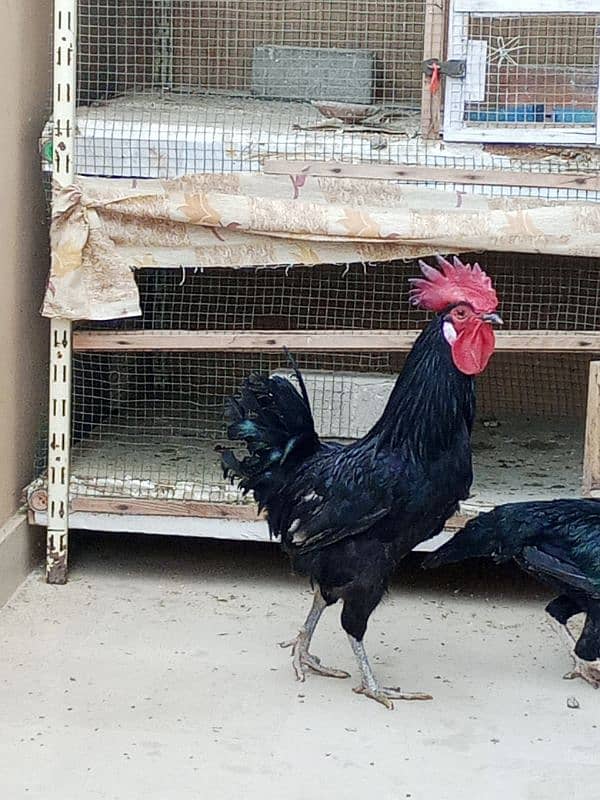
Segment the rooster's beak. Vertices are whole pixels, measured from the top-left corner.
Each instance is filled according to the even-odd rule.
[[[496,325],[503,325],[503,321],[499,314],[493,313],[486,313],[481,316],[481,319],[491,324]]]

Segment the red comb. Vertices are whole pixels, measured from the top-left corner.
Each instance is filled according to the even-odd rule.
[[[430,311],[439,312],[452,305],[462,302],[470,304],[477,314],[493,312],[498,306],[497,295],[490,279],[477,262],[473,265],[463,263],[455,256],[452,263],[440,256],[436,257],[440,269],[437,269],[420,260],[419,264],[424,277],[411,279],[410,303]]]

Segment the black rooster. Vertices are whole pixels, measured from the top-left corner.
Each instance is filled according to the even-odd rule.
[[[430,699],[429,695],[379,687],[362,644],[369,616],[380,602],[396,564],[419,543],[439,533],[462,499],[467,498],[472,480],[470,436],[475,409],[473,375],[483,371],[495,347],[491,322],[498,322],[496,294],[482,268],[439,259],[440,271],[421,263],[424,278],[413,280],[412,303],[438,313],[416,340],[380,419],[365,437],[347,446],[322,442],[317,435],[304,382],[296,369],[302,396],[287,379],[254,375],[246,379],[238,395],[227,403],[228,437],[245,442],[250,454],[240,461],[229,449],[223,453],[224,474],[236,477],[243,491],[252,490],[260,508],[266,508],[271,535],[280,539],[296,571],[308,575],[316,589],[312,608],[292,647],[296,676],[303,681],[306,669],[332,677],[349,677],[347,672],[327,668],[308,651],[312,636],[323,609],[341,599],[343,603],[341,620],[358,662],[362,682],[356,690],[392,708],[391,699]]]
[[[560,500],[504,504],[472,520],[447,543],[424,560],[424,566],[429,568],[462,560],[467,558],[489,556],[499,563],[513,559],[525,570],[561,593],[547,605],[546,610],[566,635],[573,660],[573,670],[564,676],[570,678],[581,677],[595,687],[600,686],[600,500]],[[568,626],[569,619],[579,613],[586,613],[586,621],[580,637],[576,642]]]

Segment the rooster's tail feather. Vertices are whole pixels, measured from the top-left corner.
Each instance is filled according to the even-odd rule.
[[[319,444],[304,382],[296,365],[292,362],[302,393],[302,397],[288,379],[276,376],[251,375],[244,380],[238,396],[229,398],[226,403],[225,416],[228,423],[228,439],[244,442],[248,452],[246,456],[240,459],[229,449],[222,451],[222,464],[225,476],[237,481],[244,493],[252,490],[260,506],[264,506],[272,492],[276,492],[279,479],[284,477],[287,467],[296,463],[314,452]]]

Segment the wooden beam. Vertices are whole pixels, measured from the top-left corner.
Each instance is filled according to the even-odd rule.
[[[444,35],[447,5],[447,0],[426,0],[424,27],[424,38],[423,61],[436,57],[441,62],[445,57],[445,46]],[[436,93],[432,94],[430,90],[430,82],[428,77],[424,75],[423,79],[421,103],[421,133],[426,138],[438,138],[442,127],[442,109],[443,87],[439,86]]]
[[[186,500],[135,499],[122,499],[111,497],[75,497],[71,499],[70,512],[108,513],[126,515],[168,516],[191,517],[214,519],[233,519],[249,521],[257,521],[264,519],[264,515],[258,515],[255,504],[242,504],[214,503]]]
[[[182,501],[151,499],[122,499],[107,497],[73,497],[71,503],[70,512],[105,513],[123,515],[190,517],[210,519],[224,519],[256,522],[265,519],[264,513],[258,516],[255,504],[249,505],[225,503],[212,503],[181,500]],[[446,530],[458,530],[477,513],[458,513],[449,519],[445,526]]]
[[[483,16],[504,14],[519,15],[523,13],[557,14],[564,15],[574,13],[581,14],[588,13],[593,14],[598,12],[598,0],[528,0],[526,9],[523,8],[522,0],[455,0],[454,7],[455,12],[467,12]]]
[[[386,164],[353,164],[342,162],[297,161],[284,159],[269,159],[264,162],[263,170],[266,174],[289,175],[301,175],[358,179],[391,180],[406,182],[436,182],[469,185],[486,185],[598,191],[600,187],[600,176],[597,172],[583,173],[572,172],[552,173],[516,172],[495,170],[463,169],[428,167]]]
[[[123,332],[83,330],[73,334],[73,347],[75,351],[149,351],[262,352],[281,351],[284,346],[295,352],[370,352],[374,351],[403,352],[410,350],[420,330],[364,330],[346,331],[342,330],[296,331],[183,331],[179,330],[165,331],[147,330]],[[496,335],[496,346],[498,351],[527,352],[531,351],[554,352],[600,352],[600,332],[514,331],[498,331]]]
[[[600,361],[594,361],[590,363],[588,396],[584,453],[583,484],[583,494],[587,496],[597,496],[600,491]]]

